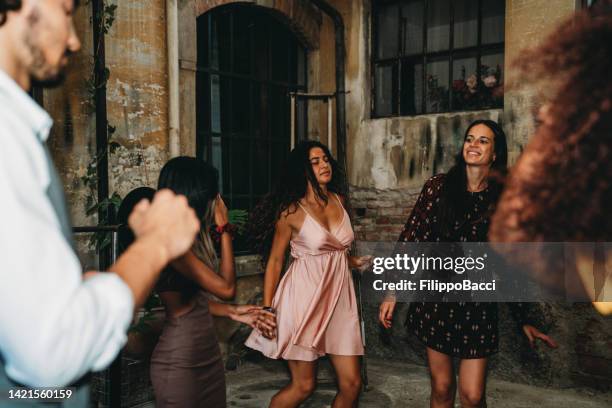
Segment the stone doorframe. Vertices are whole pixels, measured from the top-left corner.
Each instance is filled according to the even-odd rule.
[[[196,81],[197,45],[197,18],[216,7],[235,3],[255,6],[273,10],[275,15],[290,28],[309,52],[319,48],[319,41],[322,22],[322,16],[319,10],[310,5],[310,3],[298,0],[249,0],[245,1],[225,0],[179,0],[178,4],[179,38],[179,44],[180,122],[180,150],[183,155],[196,156],[196,106],[195,101]]]

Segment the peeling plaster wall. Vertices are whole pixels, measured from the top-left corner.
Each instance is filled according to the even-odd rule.
[[[136,1],[124,2],[116,1],[116,18],[106,38],[106,64],[111,73],[107,86],[107,105],[109,125],[117,129],[112,139],[122,144],[109,158],[109,190],[123,196],[133,188],[145,185],[155,187],[160,169],[167,159],[168,140],[167,107],[167,65],[165,29],[165,2],[161,0],[144,2]],[[55,122],[50,141],[56,163],[64,181],[74,225],[91,225],[96,223],[95,217],[85,217],[85,197],[90,194],[80,181],[95,153],[95,113],[86,83],[93,73],[93,53],[91,21],[91,5],[84,5],[78,8],[75,20],[77,31],[83,44],[82,50],[71,60],[66,86],[50,91],[44,91],[44,106],[51,114]]]
[[[88,166],[95,155],[96,146],[95,133],[95,114],[92,100],[88,92],[86,81],[93,71],[92,48],[92,33],[90,24],[91,8],[81,7],[76,12],[75,25],[82,44],[82,51],[71,57],[66,73],[66,80],[63,86],[55,89],[46,89],[43,93],[43,105],[54,120],[48,143],[59,174],[63,182],[72,223],[76,226],[97,225],[97,214],[86,216],[87,199],[92,193],[80,179],[86,175]],[[81,234],[75,237],[75,242],[79,251],[80,260],[85,270],[97,268],[97,257],[88,248],[87,242],[90,236]]]
[[[123,196],[136,187],[145,186],[156,187],[159,171],[168,158],[168,95],[166,37],[165,0],[145,1],[114,2],[118,5],[115,22],[106,38],[106,61],[111,73],[107,88],[107,104],[109,125],[116,127],[114,138],[122,147],[109,157],[109,189]]]
[[[70,204],[70,211],[73,224],[80,225],[95,224],[95,216],[89,217],[85,215],[85,198],[89,193],[80,180],[86,173],[88,164],[95,153],[95,114],[92,101],[89,97],[85,82],[92,71],[92,35],[91,28],[88,22],[91,15],[90,8],[80,7],[77,11],[75,22],[82,44],[82,51],[72,57],[69,65],[65,84],[59,88],[44,90],[43,105],[55,121],[48,142],[55,162],[65,187],[67,200]]]

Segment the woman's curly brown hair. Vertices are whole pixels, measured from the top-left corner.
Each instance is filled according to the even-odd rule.
[[[523,53],[514,66],[527,84],[543,91],[540,96],[546,104],[545,120],[538,128],[510,175],[491,225],[490,240],[507,242],[562,241],[609,241],[612,236],[612,218],[610,212],[612,201],[612,88],[612,19],[609,1],[600,2],[601,8],[582,11],[574,15],[554,32],[538,47]]]

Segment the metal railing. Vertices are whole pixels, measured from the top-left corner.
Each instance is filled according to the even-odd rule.
[[[75,235],[82,234],[111,233],[110,247],[97,250],[98,260],[98,270],[105,270],[115,262],[118,256],[118,237],[119,225],[112,225],[110,226],[87,226],[73,227],[73,232]],[[103,403],[108,407],[121,407],[121,390],[122,376],[121,367],[122,353],[121,351],[108,369],[101,373],[105,378],[106,385],[103,399]]]

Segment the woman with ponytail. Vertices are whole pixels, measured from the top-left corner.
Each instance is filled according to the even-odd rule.
[[[163,271],[156,288],[166,312],[166,319],[161,336],[151,358],[151,378],[158,407],[226,407],[226,399],[224,369],[221,354],[211,315],[225,316],[254,327],[262,313],[261,308],[250,305],[232,305],[209,300],[208,293],[222,299],[232,299],[235,294],[235,272],[232,239],[229,232],[228,211],[219,194],[217,170],[203,161],[189,157],[177,157],[166,163],[161,172],[158,185],[159,189],[167,188],[177,194],[184,195],[200,220],[201,230],[191,251],[173,262]],[[212,230],[217,234],[220,247],[220,258],[218,257],[215,243],[211,234]],[[259,327],[273,328],[263,323],[257,323]]]

